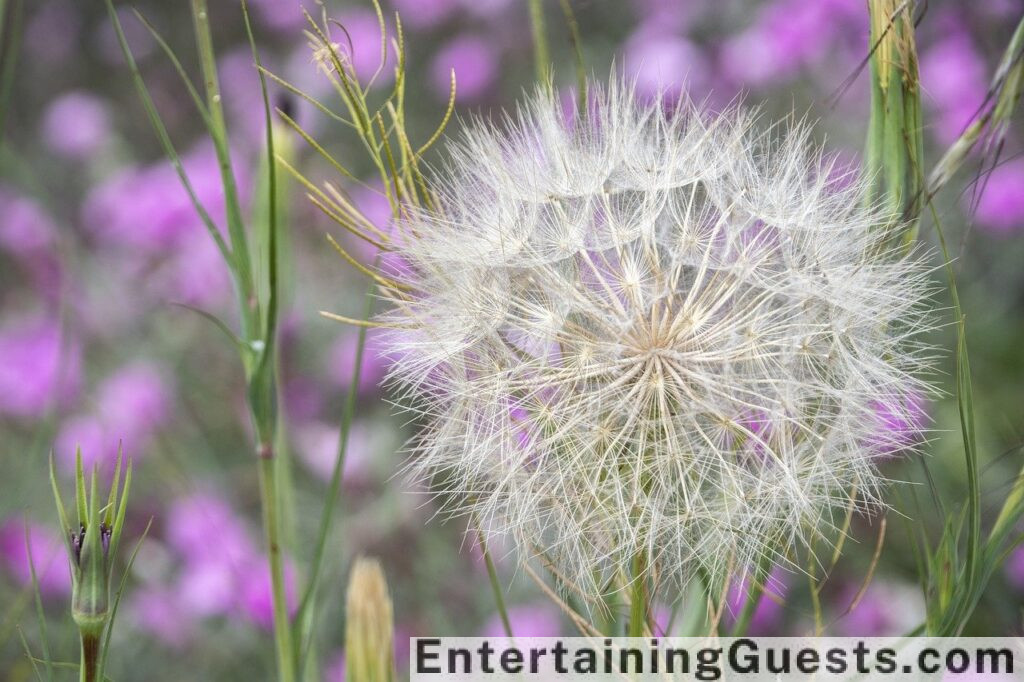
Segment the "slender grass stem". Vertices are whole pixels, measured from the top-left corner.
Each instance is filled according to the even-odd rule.
[[[542,0],[528,0],[530,15],[536,74],[538,82],[543,83],[547,82],[550,66],[550,54],[547,40],[544,15],[544,10]]]
[[[647,556],[641,551],[635,557],[633,563],[633,581],[631,587],[631,594],[630,617],[628,631],[628,637],[642,637],[649,613],[648,603],[649,599],[647,572]]]
[[[276,469],[273,456],[265,456],[261,453],[259,472],[264,529],[271,575],[273,610],[273,624],[276,654],[278,667],[278,681],[283,682],[294,682],[296,678],[292,639],[292,631],[287,610],[286,593],[280,532],[280,513],[278,498]]]
[[[490,583],[504,631],[509,638],[514,637],[513,632],[495,566],[492,559],[482,532],[478,531],[478,539],[487,570]]]

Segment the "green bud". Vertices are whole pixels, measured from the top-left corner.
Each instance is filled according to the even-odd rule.
[[[348,587],[346,611],[346,657],[347,679],[363,682],[392,682],[395,678],[393,662],[393,624],[392,605],[384,573],[379,562],[375,559],[357,558],[352,568]]]
[[[122,456],[119,450],[112,486],[105,500],[98,495],[96,468],[91,473],[87,491],[80,450],[76,454],[75,491],[75,507],[71,516],[63,503],[51,456],[50,477],[60,522],[64,530],[72,580],[72,617],[79,630],[82,643],[84,679],[99,679],[95,676],[100,654],[99,646],[110,620],[111,592],[113,565],[124,524],[127,500],[131,479],[131,464],[126,467],[123,489],[121,485]]]
[[[869,0],[870,34],[871,107],[865,161],[865,168],[872,182],[869,201],[883,205],[897,223],[886,227],[894,231],[892,242],[910,243],[915,239],[923,199],[923,152],[920,88],[913,16],[914,4],[912,0]]]

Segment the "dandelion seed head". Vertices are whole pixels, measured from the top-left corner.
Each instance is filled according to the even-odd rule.
[[[907,410],[926,385],[918,378],[929,362],[917,335],[930,325],[923,304],[930,290],[920,255],[898,256],[885,245],[886,216],[864,202],[862,183],[832,173],[831,161],[810,145],[806,125],[756,132],[756,117],[740,109],[713,115],[694,105],[641,104],[628,87],[614,81],[604,90],[594,86],[587,112],[565,113],[560,101],[542,91],[499,123],[475,122],[451,148],[450,161],[439,173],[433,210],[412,211],[397,227],[394,247],[405,266],[396,276],[403,288],[381,320],[388,329],[383,344],[394,359],[391,376],[426,423],[414,444],[410,470],[433,485],[450,513],[470,515],[485,531],[510,535],[524,560],[541,554],[584,594],[597,595],[642,552],[661,583],[683,584],[700,569],[715,574],[767,558],[778,561],[820,529],[839,525],[845,508],[878,505],[877,449],[871,446],[880,401],[908,429],[924,428]]]

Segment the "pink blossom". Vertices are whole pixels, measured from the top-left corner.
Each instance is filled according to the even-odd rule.
[[[324,480],[330,480],[333,473],[338,451],[340,432],[338,424],[332,424],[315,422],[298,427],[296,435],[296,452],[309,470]],[[347,482],[364,481],[368,476],[374,450],[372,446],[374,441],[367,426],[363,423],[355,422],[349,432],[342,478]]]
[[[331,40],[337,43],[339,53],[350,60],[357,77],[365,83],[376,74],[375,85],[385,85],[393,81],[393,71],[396,64],[396,56],[391,46],[392,30],[388,30],[385,63],[381,65],[381,31],[378,16],[372,9],[362,8],[353,8],[345,11],[339,20],[345,31],[337,30],[331,36]]]
[[[192,620],[182,607],[181,596],[174,588],[154,587],[144,587],[132,591],[130,611],[136,624],[144,631],[151,633],[166,645],[176,648],[181,648],[186,644],[192,633]]]
[[[28,539],[31,545],[32,564],[35,570],[41,595],[48,597],[61,597],[70,593],[71,582],[66,552],[62,544],[58,531],[31,522],[28,527]],[[26,546],[26,528],[23,520],[11,518],[0,524],[0,564],[23,586],[31,586],[31,570],[28,550]]]
[[[448,19],[457,8],[458,0],[391,0],[391,4],[400,15],[403,23],[414,29],[423,30],[435,27]]]
[[[999,165],[979,181],[983,193],[977,203],[975,216],[980,226],[995,235],[1008,235],[1024,228],[1024,161],[1016,160]],[[969,201],[973,193],[969,192],[965,195],[965,201]]]
[[[560,614],[554,606],[546,602],[529,603],[510,607],[507,611],[513,635],[517,637],[555,637],[563,634]],[[481,631],[480,636],[487,637],[501,637],[506,635],[500,616],[496,614],[487,621]]]
[[[81,360],[78,344],[64,342],[60,322],[56,319],[38,316],[7,321],[0,326],[0,357],[4,358],[0,366],[0,412],[19,417],[39,417],[56,402],[66,402],[76,394],[80,383]]]
[[[784,600],[788,591],[787,574],[777,566],[770,573],[749,624],[748,633],[752,635],[766,635],[774,633],[784,616],[784,610],[780,601]],[[749,576],[744,575],[741,579],[734,581],[729,590],[727,600],[728,608],[722,616],[727,623],[733,623],[740,615],[748,599]]]
[[[710,65],[698,47],[687,39],[672,33],[666,33],[660,26],[646,25],[636,31],[626,42],[624,60],[626,69],[635,76],[637,93],[646,98],[653,98],[663,93],[671,99],[675,99],[684,89],[698,98],[707,88]]]
[[[74,472],[77,451],[81,451],[83,467],[87,472],[95,465],[102,465],[115,460],[118,446],[116,439],[111,436],[103,422],[95,416],[86,414],[73,416],[64,420],[56,436],[55,455],[65,473],[70,474]]]
[[[431,65],[431,75],[435,93],[440,100],[447,101],[450,95],[451,72],[454,68],[456,76],[456,101],[463,103],[477,101],[487,94],[495,82],[498,74],[498,55],[493,42],[479,36],[467,34],[455,38],[442,47],[434,58]]]
[[[328,375],[340,388],[347,389],[355,377],[355,363],[359,337],[358,331],[345,330],[337,338],[328,354]],[[379,336],[375,331],[371,330],[367,332],[362,355],[362,364],[359,376],[359,392],[364,394],[375,392],[386,373],[387,361],[380,355]]]
[[[264,629],[270,629],[273,624],[273,603],[272,586],[269,566],[265,560],[257,563],[253,563],[248,566],[242,577],[240,599],[240,605],[242,612],[257,625]],[[285,591],[285,599],[290,616],[295,614],[297,596],[293,567],[286,562],[284,573]]]
[[[914,585],[882,582],[875,579],[861,597],[851,612],[841,617],[836,623],[836,633],[840,636],[894,636],[902,634],[922,621],[924,617],[924,603],[918,587]],[[859,585],[851,584],[837,596],[835,607],[845,611],[853,601],[860,589]]]
[[[110,135],[110,117],[107,105],[102,99],[86,91],[71,91],[60,96],[51,103],[43,114],[42,135],[49,148],[54,152],[70,159],[83,160],[95,153],[107,140]]]

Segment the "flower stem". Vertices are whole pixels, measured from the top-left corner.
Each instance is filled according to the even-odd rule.
[[[543,4],[541,0],[528,0],[531,22],[536,74],[539,83],[543,84],[547,81],[550,64],[550,59],[545,27]]]
[[[288,617],[280,533],[280,502],[278,495],[277,469],[272,452],[265,447],[260,451],[259,474],[264,526],[271,580],[273,609],[273,627],[277,661],[279,682],[294,682],[296,678],[294,662],[291,625]]]
[[[100,639],[98,635],[82,633],[81,638],[81,648],[80,673],[79,678],[80,682],[98,682],[100,678],[99,676],[100,652]]]
[[[643,637],[648,614],[648,603],[649,597],[647,581],[647,559],[644,552],[639,552],[633,560],[633,581],[631,587],[631,606],[628,633],[628,637]]]

